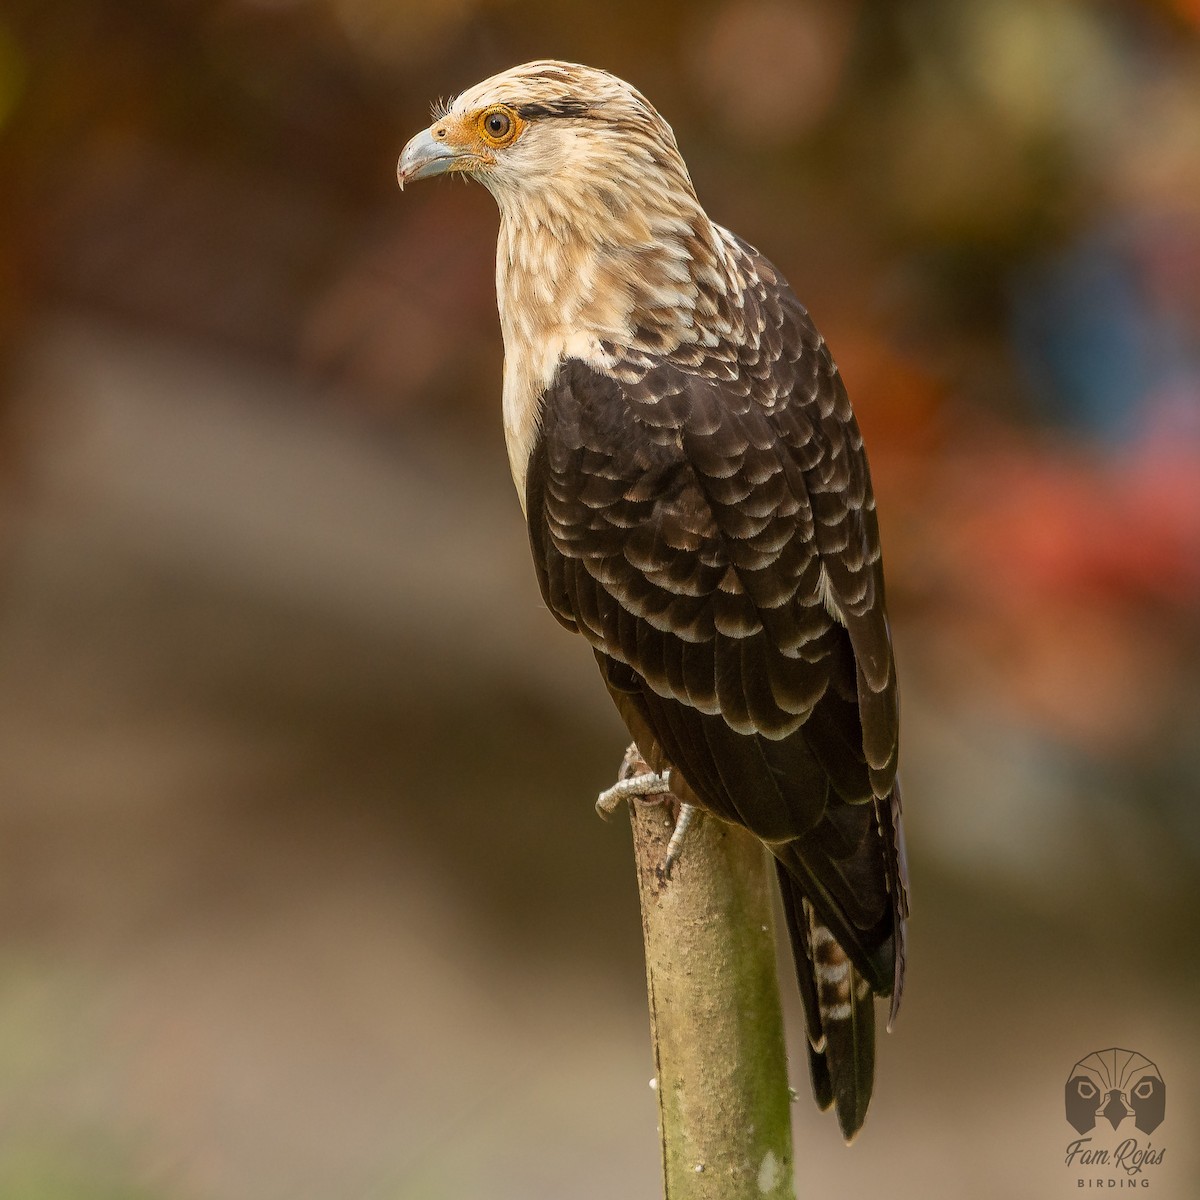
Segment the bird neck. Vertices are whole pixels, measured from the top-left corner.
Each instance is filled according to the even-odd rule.
[[[608,374],[621,364],[667,354],[686,343],[708,341],[707,327],[725,296],[737,286],[730,236],[711,223],[691,193],[666,196],[661,204],[618,184],[597,181],[595,187],[573,190],[569,201],[549,189],[508,204],[500,195],[501,220],[497,251],[497,297],[505,350],[504,421],[512,473],[523,505],[526,468],[538,434],[542,396],[564,358],[577,358]]]

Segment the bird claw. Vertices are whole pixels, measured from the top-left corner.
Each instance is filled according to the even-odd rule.
[[[623,801],[635,798],[641,799],[669,792],[670,770],[658,774],[647,772],[622,779],[598,795],[596,803],[596,811],[602,819],[608,820]]]

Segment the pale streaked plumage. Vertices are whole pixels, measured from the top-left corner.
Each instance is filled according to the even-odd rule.
[[[523,505],[526,465],[537,432],[539,400],[563,357],[574,357],[608,373],[639,352],[661,353],[692,342],[708,348],[755,333],[731,322],[742,287],[737,261],[742,256],[733,236],[710,221],[699,204],[671,128],[636,90],[604,71],[545,59],[505,71],[465,91],[446,106],[441,119],[455,120],[497,104],[551,106],[569,97],[586,101],[586,115],[531,123],[502,165],[478,175],[497,200],[501,215],[497,252],[497,296],[505,348],[504,417],[512,474]],[[718,297],[733,301],[718,308]]]

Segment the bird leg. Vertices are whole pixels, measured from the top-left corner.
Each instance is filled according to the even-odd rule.
[[[597,814],[607,821],[623,801],[637,799],[645,803],[665,803],[672,807],[675,817],[675,827],[669,842],[663,866],[664,875],[669,879],[673,865],[680,861],[684,839],[696,813],[695,806],[681,802],[670,792],[670,769],[658,774],[649,770],[635,743],[629,746],[624,757],[617,782],[600,794],[596,802]]]

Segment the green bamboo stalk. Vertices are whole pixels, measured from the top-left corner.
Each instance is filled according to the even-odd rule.
[[[770,872],[765,847],[749,833],[710,816],[698,817],[687,834],[682,856],[666,878],[663,866],[674,823],[669,804],[630,802],[645,948],[651,1032],[655,1060],[665,1200],[794,1200],[789,1087],[777,972]],[[623,776],[646,770],[644,762],[628,760]]]

